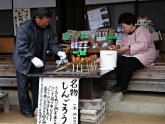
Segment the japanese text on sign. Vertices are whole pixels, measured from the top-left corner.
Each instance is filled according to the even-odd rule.
[[[29,20],[31,18],[30,9],[13,9],[13,14],[14,28],[14,33],[16,37],[16,28],[21,25],[24,21]]]
[[[61,78],[55,79],[57,78],[40,78],[39,97],[38,112],[37,123],[40,124],[49,124],[47,123],[54,124],[78,124],[78,101],[79,89],[78,91],[79,83],[79,79]]]

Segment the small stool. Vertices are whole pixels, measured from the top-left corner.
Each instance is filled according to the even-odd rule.
[[[4,111],[5,113],[9,112],[9,103],[8,96],[8,92],[0,92],[0,103],[2,101],[4,107]]]

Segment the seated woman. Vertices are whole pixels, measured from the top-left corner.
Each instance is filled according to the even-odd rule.
[[[132,77],[134,71],[143,67],[145,67],[153,63],[156,58],[156,53],[155,46],[150,34],[149,30],[146,28],[141,26],[137,26],[135,25],[137,21],[134,15],[130,13],[127,12],[120,15],[118,22],[123,29],[125,33],[124,33],[119,45],[113,45],[112,44],[111,49],[117,50],[119,54],[118,56],[117,65],[117,82],[114,86],[110,88],[111,91],[115,93],[122,92],[126,92],[130,81]]]

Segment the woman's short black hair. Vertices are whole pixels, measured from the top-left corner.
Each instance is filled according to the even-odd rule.
[[[52,13],[48,8],[42,7],[43,8],[38,8],[36,12],[35,17],[37,16],[37,17],[41,18],[46,17],[50,17],[51,18],[52,17]]]
[[[133,24],[131,25],[135,25],[135,24],[137,21],[136,17],[131,13],[129,12],[125,12],[127,13],[124,13],[119,16],[118,23],[119,24],[125,23],[125,24],[129,25]]]

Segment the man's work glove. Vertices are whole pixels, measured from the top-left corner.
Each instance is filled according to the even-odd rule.
[[[57,54],[60,58],[62,60],[66,59],[66,53],[61,51],[60,50]]]
[[[31,61],[36,68],[40,68],[44,66],[44,65],[41,59],[40,59],[36,57],[34,57]]]

